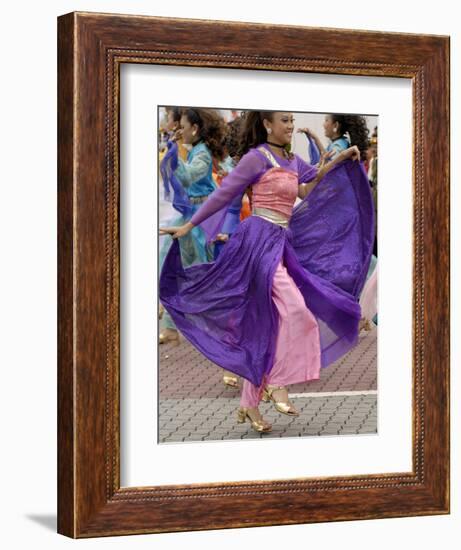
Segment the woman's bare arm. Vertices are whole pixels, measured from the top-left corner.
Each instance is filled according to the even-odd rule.
[[[308,128],[300,128],[296,131],[299,133],[303,133],[312,138],[316,145],[321,155],[325,153],[327,151],[319,138],[319,137]]]

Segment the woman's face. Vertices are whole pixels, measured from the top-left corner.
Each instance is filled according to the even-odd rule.
[[[197,140],[198,132],[198,128],[197,124],[191,125],[186,115],[182,115],[181,118],[180,125],[182,132],[183,142],[187,144],[192,144]]]
[[[178,122],[174,120],[174,111],[170,110],[167,115],[167,123],[166,127],[168,131],[174,131],[178,129]]]
[[[272,121],[265,119],[264,123],[266,128],[272,130],[268,135],[268,140],[281,145],[291,144],[294,128],[294,118],[292,113],[282,112],[274,112],[273,114]]]
[[[333,119],[331,115],[326,115],[323,124],[325,136],[330,139],[332,139],[336,137],[338,137],[338,133],[339,127],[338,123],[333,121]]]

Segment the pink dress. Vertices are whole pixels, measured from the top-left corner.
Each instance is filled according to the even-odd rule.
[[[244,379],[240,404],[243,407],[257,407],[261,399],[263,390],[266,384],[281,386],[318,379],[321,366],[321,353],[319,327],[314,316],[306,306],[303,296],[281,261],[275,271],[272,288],[272,299],[278,311],[279,321],[274,363],[272,368],[259,387]],[[298,174],[275,166],[265,173],[253,188],[253,214],[274,223],[287,227],[298,192]],[[277,162],[269,152],[272,163]]]
[[[376,266],[372,274],[366,282],[360,298],[360,304],[362,312],[362,317],[372,322],[377,313],[377,291],[378,271],[378,267]]]

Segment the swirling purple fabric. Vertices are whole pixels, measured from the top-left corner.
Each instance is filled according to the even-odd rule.
[[[313,166],[319,163],[320,159],[320,153],[318,148],[315,142],[311,136],[307,134],[306,135],[309,144],[308,146],[308,150],[310,162]]]
[[[310,194],[299,205],[294,208],[289,225],[293,235],[293,246],[300,263],[304,268],[341,288],[357,299],[365,283],[368,268],[371,258],[374,236],[374,211],[369,182],[362,166],[358,162],[346,161],[337,166],[323,178]]]
[[[362,286],[368,268],[373,240],[373,222],[370,190],[363,185],[363,173],[359,166],[347,161],[328,173],[313,193],[295,209],[290,227],[286,229],[256,216],[251,216],[241,223],[215,262],[195,265],[188,268],[182,266],[178,241],[174,242],[165,260],[160,279],[160,298],[181,333],[211,361],[259,386],[273,364],[278,326],[278,314],[271,297],[273,275],[281,259],[303,295],[306,305],[316,318],[320,331],[322,367],[326,367],[357,344],[359,322],[361,315],[357,294]],[[208,213],[216,212],[221,204],[215,203]],[[195,219],[203,217],[203,206]]]

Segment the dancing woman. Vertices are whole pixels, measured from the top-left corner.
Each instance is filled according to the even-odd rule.
[[[332,160],[343,151],[355,145],[359,150],[363,161],[366,157],[366,152],[368,148],[368,137],[369,131],[364,117],[357,115],[333,114],[329,114],[325,116],[323,126],[325,136],[330,140],[328,146],[325,148],[318,136],[308,128],[301,128],[296,131],[299,133],[304,133],[307,137],[312,139],[317,147],[321,157],[327,161]]]
[[[222,160],[224,155],[224,140],[226,133],[226,124],[215,111],[208,109],[188,109],[181,109],[180,127],[168,144],[168,151],[162,161],[161,168],[166,197],[172,199],[173,207],[182,215],[171,222],[175,225],[183,224],[190,220],[207,198],[217,187],[212,177],[213,157]],[[213,246],[207,243],[204,231],[199,227],[195,227],[191,232],[180,239],[180,248],[183,265],[187,266],[208,261],[213,259]],[[162,320],[162,331],[159,336],[159,344],[170,342],[179,343],[179,337],[176,327],[169,313],[160,308],[160,316]],[[160,265],[161,267],[173,241],[168,235],[160,250]],[[178,155],[178,140],[192,148],[187,156],[187,161],[183,161]],[[178,113],[172,110],[171,118]]]
[[[237,420],[244,422],[247,418],[257,432],[268,432],[272,428],[261,416],[258,406],[261,398],[271,399],[279,412],[290,415],[299,415],[288,398],[287,385],[319,378],[320,368],[328,366],[357,344],[361,314],[358,297],[366,276],[373,242],[373,210],[367,178],[359,164],[346,159],[360,159],[357,147],[349,148],[319,170],[288,151],[295,124],[291,113],[257,111],[247,114],[240,162],[189,222],[179,227],[162,228],[161,233],[170,233],[175,240],[165,261],[160,280],[160,298],[187,339],[214,363],[245,378]],[[176,239],[186,236],[195,226],[206,222],[209,239],[218,231],[228,204],[251,184],[253,194],[253,214],[239,225],[216,262],[183,268]],[[297,196],[303,201],[293,209]]]

